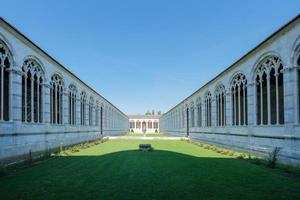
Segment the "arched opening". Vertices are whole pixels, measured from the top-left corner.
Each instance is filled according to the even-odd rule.
[[[143,133],[147,132],[147,125],[145,121],[143,121],[142,124],[142,132],[145,132]]]
[[[284,98],[283,75],[283,66],[281,61],[278,57],[270,56],[262,60],[258,66],[255,73],[256,89],[256,98],[257,106],[256,104],[257,118],[257,125],[263,125],[284,124]]]
[[[247,125],[248,123],[248,118],[247,113],[248,115],[247,98],[247,82],[246,78],[244,74],[238,73],[240,74],[235,75],[232,80],[231,83],[231,89],[232,109],[232,125],[235,126]]]
[[[93,126],[93,119],[94,105],[94,101],[93,97],[90,97],[89,104],[89,126]]]
[[[63,81],[61,77],[58,75],[56,74],[51,77],[51,83],[50,81],[51,86],[50,93],[50,115],[51,123],[54,124],[62,124],[63,122],[62,118],[63,114],[63,98]]]
[[[0,121],[8,121],[9,119],[9,104],[10,106],[9,97],[10,77],[8,69],[11,67],[11,56],[9,51],[7,47],[4,42],[0,40]]]
[[[100,122],[99,117],[100,108],[99,110],[99,103],[97,100],[95,110],[95,126],[99,126]]]
[[[140,121],[136,121],[136,129],[141,129],[141,122]]]
[[[207,93],[205,96],[205,118],[206,126],[209,127],[212,125],[211,120],[211,94],[212,93],[208,92]]]
[[[195,111],[194,106],[194,102],[191,102],[190,105],[190,125],[191,127],[195,127],[195,112],[194,109]]]
[[[298,50],[296,54],[296,64],[298,68],[297,77],[298,75],[298,121],[300,124],[300,44],[298,47]]]
[[[182,112],[181,110],[182,114],[182,120],[181,118],[182,122],[182,128],[185,128],[185,110],[183,106],[182,108]]]
[[[134,121],[130,121],[130,129],[135,129],[135,122]]]
[[[76,124],[76,97],[77,91],[75,86],[74,85],[70,85],[69,88],[69,124],[74,125]]]
[[[152,121],[148,121],[148,129],[152,129]]]
[[[215,91],[216,105],[216,125],[219,126],[225,126],[226,124],[226,94],[224,85],[218,85]]]
[[[86,107],[86,100],[87,102],[86,97],[86,93],[84,92],[82,92],[80,96],[80,113],[81,125],[85,125],[86,123],[86,110],[85,105]]]
[[[201,100],[199,97],[197,100],[197,127],[201,127],[202,125],[202,109]]]

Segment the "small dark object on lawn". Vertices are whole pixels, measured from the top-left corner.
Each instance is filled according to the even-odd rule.
[[[153,148],[151,148],[151,144],[139,144],[139,149],[142,151],[149,151]]]

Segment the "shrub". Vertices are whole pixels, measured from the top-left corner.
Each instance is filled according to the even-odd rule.
[[[268,167],[273,168],[276,166],[278,156],[280,149],[279,147],[274,147],[271,152],[270,152],[268,156],[267,165]]]
[[[73,147],[71,150],[72,153],[79,152],[79,149],[77,147]]]

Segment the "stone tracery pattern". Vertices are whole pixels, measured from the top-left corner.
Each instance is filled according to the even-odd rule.
[[[93,119],[94,115],[93,117],[94,109],[94,98],[92,97],[90,97],[89,104],[89,125],[92,126],[93,126]]]
[[[194,109],[195,111],[194,107],[194,103],[193,100],[190,104],[190,127],[195,127],[195,112]]]
[[[8,121],[9,119],[9,104],[10,106],[9,97],[9,92],[10,80],[9,71],[8,71],[11,66],[11,56],[7,46],[6,45],[1,39],[0,41],[0,121]]]
[[[283,66],[281,61],[279,57],[273,56],[268,56],[261,61],[257,67],[255,72],[256,82],[256,86],[257,118],[257,125],[261,125],[282,124],[284,123],[284,115],[280,115],[279,113],[283,113],[284,109],[284,98],[283,75]]]
[[[235,126],[239,126],[246,125],[248,124],[247,119],[248,113],[248,109],[247,102],[248,104],[247,95],[247,80],[244,74],[241,73],[237,73],[233,78],[231,82],[231,92],[232,112],[232,125]]]
[[[42,98],[44,73],[40,65],[33,59],[28,59],[24,61],[22,68],[23,75],[22,78],[22,122],[41,123],[42,121]]]
[[[197,110],[197,127],[202,127],[202,109],[201,98],[197,98],[196,104]]]
[[[216,108],[216,125],[219,126],[225,126],[226,124],[226,91],[224,85],[218,85],[215,90]]]
[[[51,78],[51,82],[50,83],[51,87],[50,92],[50,115],[51,123],[54,124],[62,124],[63,122],[63,99],[64,83],[62,79],[58,74],[54,74]]]
[[[81,125],[86,125],[86,110],[87,98],[86,100],[87,96],[86,94],[83,90],[83,92],[81,92],[80,99],[80,113]]]
[[[75,85],[70,85],[69,88],[69,124],[72,125],[76,125],[76,112],[77,108],[76,110],[77,94],[77,87],[76,89]]]
[[[212,107],[211,109],[212,101],[212,96],[210,92],[207,92],[205,96],[205,118],[206,126],[208,127],[212,126]]]

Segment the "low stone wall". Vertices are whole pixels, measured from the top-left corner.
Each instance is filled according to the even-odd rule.
[[[62,146],[64,147],[80,143],[96,140],[108,135],[118,135],[125,134],[127,131],[119,130],[107,130],[103,132],[103,136],[99,131],[81,132],[71,132],[39,133],[13,134],[0,134],[0,164],[6,164],[29,159],[30,153],[32,157],[37,157],[49,152],[57,150]]]
[[[209,133],[191,132],[189,135],[191,139],[198,140],[203,142],[223,147],[230,149],[248,153],[262,157],[267,159],[268,154],[276,147],[280,147],[281,149],[279,153],[278,158],[279,162],[294,165],[300,165],[300,138],[287,138],[273,137],[261,136],[249,135],[227,134]],[[187,133],[171,131],[167,131],[163,133],[175,136],[183,136]]]

